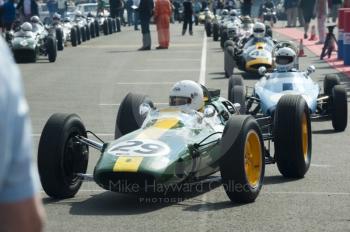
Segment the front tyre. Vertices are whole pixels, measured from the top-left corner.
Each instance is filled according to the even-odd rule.
[[[49,62],[55,62],[57,55],[57,48],[56,41],[53,37],[49,36],[47,39],[46,44],[46,46],[48,57]]]
[[[343,87],[345,86],[337,85],[332,88],[332,96],[331,115],[332,123],[334,130],[340,132],[345,130],[347,126],[348,111],[347,96],[346,89]]]
[[[60,199],[73,197],[81,187],[82,181],[76,174],[79,173],[86,173],[87,168],[89,151],[87,146],[80,143],[75,139],[76,135],[87,137],[85,128],[80,118],[74,114],[54,114],[49,119],[45,125],[40,138],[38,153],[38,167],[41,183],[44,190],[50,197]]]
[[[273,133],[274,137],[275,159],[279,170],[282,175],[288,178],[303,178],[310,166],[312,149],[312,141],[310,117],[309,109],[307,104],[303,97],[299,95],[283,95],[280,99],[277,105],[274,116],[274,129]]]
[[[262,136],[259,126],[255,119],[251,116],[239,115],[233,115],[226,124],[223,135],[221,151],[224,155],[220,163],[220,170],[222,178],[222,183],[226,193],[231,201],[239,203],[247,203],[254,202],[258,195],[262,187],[263,183],[265,167],[264,156],[264,148]]]

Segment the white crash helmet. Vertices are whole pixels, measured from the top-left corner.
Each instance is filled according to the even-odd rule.
[[[83,16],[81,11],[77,10],[75,12],[75,16],[80,17],[82,17]]]
[[[54,12],[53,19],[54,20],[61,20],[61,15],[56,12],[55,14]]]
[[[230,13],[229,11],[230,16],[237,16],[238,12],[237,14],[237,10],[233,9],[231,11],[230,9]]]
[[[185,80],[177,82],[172,88],[171,88],[169,96],[169,106],[174,106],[182,108],[183,107],[189,108],[197,111],[201,109],[204,105],[204,100],[203,91],[201,86],[195,82],[190,80]]]
[[[255,38],[261,38],[265,37],[266,28],[264,24],[260,22],[256,22],[253,27],[253,33]]]
[[[223,17],[224,16],[226,16],[230,13],[229,12],[227,9],[223,9],[221,13]]]
[[[39,23],[40,21],[39,17],[35,15],[31,17],[30,20],[32,23]]]
[[[31,30],[33,29],[31,24],[28,22],[26,22],[22,24],[20,28],[21,28],[22,31],[27,31],[25,32],[29,31],[33,31]]]
[[[280,72],[285,72],[289,71],[294,68],[296,56],[296,54],[294,50],[288,47],[284,47],[277,50],[276,55],[276,69]]]

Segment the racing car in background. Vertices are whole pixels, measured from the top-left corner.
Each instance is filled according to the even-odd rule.
[[[240,106],[220,97],[220,90],[208,89],[203,86],[205,105],[203,113],[196,111],[183,111],[176,107],[157,109],[147,96],[129,93],[121,103],[116,119],[115,134],[115,140],[107,142],[100,140],[96,141],[87,137],[88,132],[80,118],[75,114],[54,114],[47,121],[41,135],[38,151],[38,165],[41,182],[44,190],[50,197],[60,199],[72,197],[78,192],[84,178],[92,179],[101,187],[111,191],[132,194],[145,193],[150,186],[171,186],[192,183],[207,179],[217,171],[221,171],[222,183],[229,198],[235,202],[252,202],[257,198],[263,183],[265,164],[272,163],[267,149],[264,145],[264,141],[273,139],[273,133],[261,133],[260,121],[248,115],[240,115]],[[307,149],[307,159],[303,165],[293,163],[295,155],[288,152],[279,154],[283,159],[291,162],[289,167],[281,167],[281,173],[286,176],[302,177],[306,172],[310,163],[311,147]],[[295,125],[309,136],[310,126],[308,118],[308,111],[304,112],[303,102],[293,105],[286,100],[278,105],[283,111],[303,113],[305,120],[301,125]],[[92,175],[86,174],[88,161],[89,147],[97,149],[101,154]],[[302,149],[302,144],[291,141],[290,134],[280,134],[281,139],[275,141],[276,146],[283,147],[288,143],[295,150]],[[285,117],[276,116],[281,131],[294,118],[294,114],[289,114]],[[138,185],[136,192],[126,192],[119,183]],[[238,187],[243,187],[245,191],[236,191]],[[295,100],[295,96],[290,97]]]
[[[276,42],[270,36],[270,29],[267,29],[265,25],[261,23],[255,23],[253,29],[253,34],[249,37],[243,37],[235,43],[232,41],[227,41],[224,47],[224,69],[226,77],[230,77],[233,73],[235,67],[241,70],[249,73],[254,75],[258,75],[258,69],[263,66],[268,70],[272,70],[274,68],[274,64],[273,51],[275,47]]]
[[[289,41],[283,41],[276,45],[277,49],[276,54],[276,64],[283,67],[278,68],[267,74],[266,68],[262,66],[259,71],[262,76],[260,80],[255,85],[253,89],[253,93],[242,98],[239,91],[238,95],[233,90],[228,94],[233,102],[238,102],[243,106],[245,113],[258,117],[273,117],[276,113],[276,107],[279,101],[283,96],[292,94],[302,96],[306,103],[312,119],[331,119],[333,127],[335,131],[344,131],[347,126],[347,94],[344,86],[340,85],[339,77],[335,75],[326,75],[324,79],[323,89],[323,93],[320,92],[320,87],[317,83],[313,81],[310,75],[315,71],[315,67],[310,65],[306,71],[299,71],[297,62],[293,64],[294,61],[288,61],[289,57],[294,57],[297,59],[298,50],[295,44]],[[239,83],[239,86],[242,85],[242,80],[237,81],[237,77],[231,76],[229,83],[229,89],[231,89]],[[287,62],[291,62],[289,70],[279,70],[290,64]],[[280,57],[286,60],[281,62]]]
[[[19,30],[13,33],[13,37],[8,41],[14,55],[16,62],[35,62],[39,56],[47,56],[50,62],[55,62],[57,55],[57,44],[54,32],[45,27],[38,20],[38,23],[32,23],[26,22],[21,25]],[[32,16],[38,18],[37,16]]]

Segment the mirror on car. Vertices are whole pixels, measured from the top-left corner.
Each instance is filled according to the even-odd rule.
[[[205,107],[204,112],[204,117],[209,118],[209,117],[213,117],[215,114],[215,108],[213,106],[209,105]]]
[[[267,71],[266,67],[262,66],[263,67],[259,67],[258,72],[261,76],[264,76],[265,75]]]
[[[152,108],[149,104],[145,103],[142,103],[139,108],[139,112],[141,116],[147,116],[149,112],[150,112]]]
[[[314,65],[310,65],[307,69],[307,71],[308,75],[314,72],[315,72],[316,69]]]

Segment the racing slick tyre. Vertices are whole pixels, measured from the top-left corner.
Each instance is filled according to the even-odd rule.
[[[240,114],[245,114],[246,112],[245,95],[245,93],[244,86],[240,85],[233,85],[230,91],[230,95],[228,100],[233,103],[239,103],[240,105]]]
[[[117,23],[116,23],[118,19],[112,19],[112,29],[113,33],[117,32]]]
[[[75,47],[76,47],[78,43],[77,32],[75,28],[71,28],[70,37],[72,46]]]
[[[95,29],[95,25],[96,24],[92,23],[90,25],[90,36],[91,38],[95,38],[96,36]]]
[[[141,104],[146,103],[150,105],[153,109],[154,105],[153,102],[145,95],[136,94],[132,93],[128,93],[121,103],[119,109],[116,120],[115,133],[115,139],[116,139],[122,136],[140,128],[146,116],[139,113],[139,108]]]
[[[243,78],[241,76],[233,75],[231,77],[230,75],[228,86],[228,99],[232,98],[231,97],[231,90],[233,87],[234,86],[243,86]]]
[[[219,37],[219,25],[216,23],[214,23],[213,26],[213,39],[214,41],[218,41]]]
[[[48,120],[45,125],[41,135],[38,150],[38,169],[42,186],[46,193],[53,198],[61,199],[73,197],[81,187],[82,181],[76,174],[79,173],[86,173],[88,162],[89,153],[88,146],[78,142],[75,138],[78,135],[85,137],[87,136],[85,128],[80,118],[74,114],[53,114]]]
[[[82,38],[81,31],[79,27],[75,27],[75,28],[77,35],[77,43],[80,44],[81,44],[82,40]]]
[[[327,74],[324,79],[323,83],[324,93],[327,96],[332,96],[332,91],[333,87],[340,84],[340,80],[338,76],[334,74]]]
[[[267,25],[266,26],[266,34],[265,32],[266,36],[268,36],[272,38],[273,38],[273,32],[271,26]]]
[[[259,125],[252,116],[242,115],[233,115],[227,122],[223,133],[221,151],[224,155],[220,162],[220,170],[222,179],[222,183],[226,193],[231,201],[239,203],[247,203],[254,202],[258,195],[262,187],[263,183],[265,169],[264,150],[263,140]]]
[[[235,63],[234,56],[234,47],[232,46],[227,46],[224,50],[224,67],[225,77],[228,78],[233,74],[234,70]]]
[[[57,46],[57,50],[62,51],[64,48],[63,33],[62,29],[58,28],[56,28],[56,32]]]
[[[94,22],[95,28],[95,37],[99,37],[100,33],[99,35],[100,32],[99,29],[99,25],[98,21],[96,21]]]
[[[205,22],[205,29],[207,37],[210,37],[212,34],[212,30],[211,25],[212,27],[211,23],[207,22]]]
[[[117,18],[116,21],[116,28],[117,32],[120,32],[121,30],[121,22],[120,18]]]
[[[84,27],[80,28],[81,39],[83,43],[84,42],[86,41],[86,32],[85,27]]]
[[[301,95],[285,95],[280,98],[274,114],[274,128],[273,132],[274,138],[275,158],[279,171],[284,177],[291,178],[303,178],[310,166],[311,161],[312,141],[310,117],[309,109],[307,103]]]
[[[104,20],[103,25],[103,31],[104,35],[108,35],[109,33],[108,21],[106,20]]]
[[[332,125],[335,131],[344,131],[347,126],[348,111],[347,96],[346,90],[344,86],[338,85],[336,85],[332,90],[332,98],[331,113]]]
[[[85,28],[86,36],[86,40],[90,40],[91,36],[91,34],[89,26],[86,25]]]
[[[220,38],[220,45],[222,49],[226,48],[224,47],[225,43],[228,39],[228,33],[225,31],[223,31]]]
[[[57,46],[55,38],[51,36],[50,35],[47,39],[46,44],[46,48],[48,56],[49,63],[50,62],[55,62],[57,55]]]
[[[112,19],[108,18],[108,28],[109,34],[112,34],[113,32]]]

